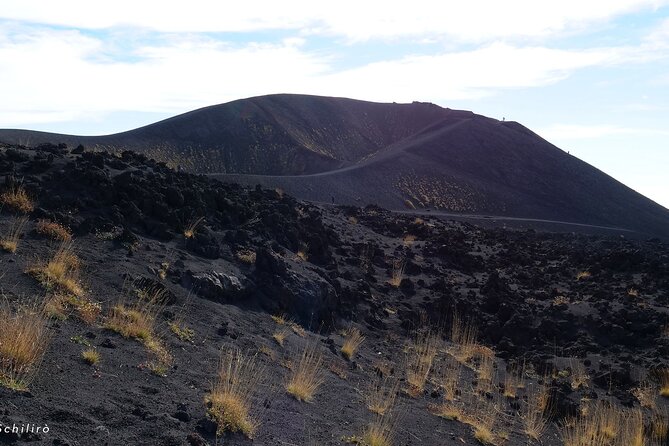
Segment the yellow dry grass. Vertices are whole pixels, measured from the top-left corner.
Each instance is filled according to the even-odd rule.
[[[372,412],[378,415],[385,415],[390,412],[394,405],[399,389],[399,383],[397,380],[387,377],[382,378],[377,376],[377,378],[373,380],[366,395],[365,396],[367,408]]]
[[[253,437],[260,423],[252,415],[253,396],[259,389],[261,383],[264,378],[265,370],[255,356],[247,356],[238,351],[228,351],[223,357],[220,363],[217,378],[210,393],[205,398],[208,408],[207,413],[217,424],[217,435],[219,436],[227,432],[240,432],[249,438]]]
[[[457,360],[463,364],[473,358],[480,347],[477,342],[478,330],[475,324],[470,319],[464,320],[461,315],[455,312],[452,318],[451,330],[450,334],[452,346],[449,352]]]
[[[283,346],[286,339],[290,332],[287,328],[283,328],[281,329],[276,331],[272,336],[275,341],[281,346]]]
[[[63,243],[59,248],[51,259],[45,264],[30,268],[27,272],[32,275],[47,289],[53,289],[79,297],[83,296],[85,292],[78,278],[78,271],[80,267],[80,260],[74,253],[70,244]]]
[[[342,354],[349,360],[351,360],[355,353],[359,348],[362,343],[364,342],[365,338],[361,333],[359,329],[355,328],[350,328],[347,332],[341,350]]]
[[[39,220],[36,225],[35,228],[38,233],[54,240],[66,242],[72,240],[72,235],[69,230],[60,224],[59,223],[45,220]]]
[[[318,344],[309,344],[305,347],[297,364],[292,367],[286,386],[286,391],[299,401],[310,402],[318,389],[323,383],[322,369],[323,363],[323,359],[322,355],[318,350]]]
[[[652,424],[647,435],[644,423],[643,414],[639,408],[631,409],[625,409],[608,402],[598,402],[589,412],[588,416],[582,416],[566,421],[562,427],[561,432],[563,440],[565,446],[640,446],[656,444]]]
[[[0,304],[0,385],[17,390],[25,389],[29,384],[37,371],[50,341],[50,335],[48,327],[48,318],[42,309],[29,308],[24,306],[14,310],[5,302]]]
[[[441,343],[440,335],[430,330],[419,330],[415,335],[413,342],[409,349],[406,361],[406,379],[409,386],[408,391],[410,395],[415,396],[423,393],[427,381],[435,358],[439,350]]]
[[[18,247],[19,242],[23,232],[23,229],[28,220],[28,217],[20,217],[18,218],[14,218],[11,223],[7,234],[0,239],[0,248],[7,252],[11,253],[15,253]]]
[[[16,185],[0,193],[0,204],[4,205],[17,212],[27,214],[34,210],[34,203],[22,185]]]
[[[185,239],[189,239],[193,238],[196,234],[197,229],[204,221],[204,217],[200,217],[195,219],[185,227],[183,232]]]
[[[133,304],[118,303],[111,308],[103,327],[118,333],[124,337],[136,339],[143,343],[147,350],[154,356],[154,360],[147,363],[147,367],[157,375],[164,375],[173,358],[160,338],[156,330],[158,315],[162,307],[160,293],[155,293],[152,298],[144,299],[139,299]]]
[[[101,357],[100,353],[95,349],[93,348],[89,348],[91,349],[87,349],[82,352],[82,358],[86,363],[90,365],[94,365],[96,364],[100,361]]]
[[[363,432],[362,439],[364,445],[369,446],[392,446],[394,437],[395,427],[393,422],[389,416],[376,416],[367,426]]]
[[[392,266],[391,277],[388,281],[389,284],[397,289],[400,286],[404,276],[405,261],[401,259],[394,259]]]

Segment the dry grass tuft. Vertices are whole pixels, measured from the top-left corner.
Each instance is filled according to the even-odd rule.
[[[642,382],[638,387],[632,390],[632,393],[637,399],[643,408],[644,407],[654,410],[657,405],[657,397],[658,391],[656,387],[648,382]]]
[[[308,252],[309,246],[305,243],[300,243],[296,256],[297,259],[303,261],[307,261],[308,259]]]
[[[0,385],[16,390],[23,390],[27,387],[38,369],[50,340],[50,334],[48,328],[48,317],[42,309],[34,309],[26,307],[20,307],[15,311],[10,308],[9,303],[0,303]]]
[[[277,330],[272,336],[275,341],[281,346],[283,346],[286,339],[290,332],[287,328],[282,328],[284,329]]]
[[[34,210],[34,203],[22,185],[15,185],[0,194],[0,204],[5,205],[17,212],[28,214]]]
[[[575,358],[570,358],[569,362],[570,366],[570,383],[573,390],[578,389],[582,387],[587,387],[590,378],[587,372],[585,367],[581,361]]]
[[[549,419],[549,412],[548,408],[549,396],[549,389],[545,383],[545,378],[542,384],[537,383],[528,388],[527,395],[521,410],[521,419],[523,430],[528,437],[535,441],[539,441],[545,430]]]
[[[657,371],[657,375],[659,380],[660,387],[659,392],[660,396],[667,398],[669,398],[669,369],[665,368]]]
[[[355,353],[363,342],[364,342],[365,338],[361,333],[359,329],[355,328],[351,328],[348,330],[341,349],[342,354],[349,360],[351,360]]]
[[[236,252],[236,257],[243,263],[251,265],[255,263],[256,259],[256,252],[252,250],[241,250]]]
[[[475,324],[470,320],[465,320],[456,312],[452,316],[451,333],[451,341],[453,345],[449,352],[457,360],[463,364],[473,358],[480,347],[477,342],[478,330]]]
[[[366,396],[366,404],[368,409],[372,412],[378,415],[385,415],[390,412],[394,405],[399,389],[399,383],[397,380],[386,377],[386,378],[377,377],[372,383]]]
[[[251,413],[253,396],[264,378],[265,370],[255,356],[245,356],[239,351],[230,351],[225,354],[220,363],[217,379],[205,400],[208,406],[208,414],[217,424],[217,435],[219,436],[227,432],[241,432],[249,438],[253,437],[260,423],[252,417]]]
[[[413,396],[417,396],[423,392],[431,370],[435,358],[441,344],[441,340],[439,335],[429,330],[423,330],[417,332],[414,340],[407,357],[406,373],[409,386],[408,393]]]
[[[197,229],[204,221],[204,217],[200,217],[196,219],[195,219],[190,223],[187,225],[183,232],[185,238],[187,239],[191,239],[195,236]]]
[[[365,429],[362,436],[362,441],[365,446],[392,446],[393,442],[395,427],[389,416],[376,416],[374,419]]]
[[[94,348],[90,348],[83,351],[81,356],[84,361],[85,362],[90,365],[94,365],[98,363],[100,361],[101,357],[100,353],[95,349]]]
[[[0,248],[7,252],[11,253],[15,253],[18,247],[19,242],[24,228],[28,220],[28,217],[21,217],[19,218],[15,218],[13,219],[8,232],[6,236],[0,239]]]
[[[36,225],[36,231],[40,234],[52,239],[67,242],[72,239],[72,235],[69,230],[60,224],[59,223],[45,220],[39,220]]]
[[[139,299],[132,305],[127,305],[123,303],[119,303],[111,308],[104,327],[120,334],[124,337],[136,339],[143,343],[149,352],[154,356],[154,360],[147,363],[147,367],[157,375],[164,375],[173,358],[158,335],[156,330],[158,315],[162,309],[161,296],[157,292],[152,299]]]
[[[439,371],[437,384],[444,392],[444,399],[447,401],[455,401],[458,393],[462,368],[461,364],[449,355],[445,360],[440,370]]]
[[[323,383],[322,371],[323,359],[322,355],[318,350],[318,344],[310,344],[305,347],[297,365],[292,368],[286,387],[287,392],[300,401],[310,402],[318,389]]]
[[[181,322],[177,321],[174,321],[168,324],[170,331],[182,341],[187,342],[194,342],[195,332],[194,330],[188,327]]]
[[[503,395],[508,398],[516,398],[518,389],[525,388],[525,362],[521,365],[515,365],[507,370],[504,381],[504,388]]]
[[[271,316],[271,317],[273,321],[279,325],[285,325],[290,322],[289,321],[286,314],[282,313],[274,315]]]
[[[28,270],[28,273],[32,275],[47,289],[53,289],[79,297],[84,296],[84,290],[78,278],[78,271],[81,264],[79,258],[73,253],[71,245],[63,243],[56,252],[52,258],[45,265],[33,267]]]
[[[389,284],[397,289],[400,286],[404,276],[405,261],[401,259],[394,259],[392,267],[391,277],[388,281]]]

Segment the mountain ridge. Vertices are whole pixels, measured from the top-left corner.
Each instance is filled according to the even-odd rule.
[[[196,110],[127,132],[95,137],[51,134],[17,130],[0,130],[0,140],[9,143],[63,143],[118,152],[128,149],[143,153],[176,168],[210,175],[222,180],[282,189],[300,198],[351,205],[377,204],[390,209],[419,208],[450,212],[568,221],[585,224],[620,227],[653,236],[669,236],[669,211],[590,165],[568,154],[517,122],[496,120],[467,111],[453,110],[428,103],[394,104],[315,96],[280,94],[243,99]]]

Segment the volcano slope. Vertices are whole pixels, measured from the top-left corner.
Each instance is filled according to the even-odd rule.
[[[660,240],[481,228],[471,224],[392,213],[377,207],[323,207],[299,201],[279,191],[247,188],[181,172],[131,152],[115,155],[48,145],[37,150],[8,146],[0,148],[1,201],[0,234],[3,303],[0,316],[0,443],[47,445],[135,444],[148,445],[344,445],[527,444],[562,445],[666,445],[667,423],[668,352],[669,246]],[[311,398],[291,387],[306,403],[288,394],[286,384],[297,375],[297,383],[317,385]],[[230,351],[248,358],[220,368]],[[242,370],[241,379],[229,379],[229,371]],[[26,425],[31,432],[11,432]]]
[[[389,209],[430,209],[445,212],[552,220],[621,228],[652,236],[669,237],[669,211],[591,166],[564,152],[516,122],[503,122],[466,111],[451,110],[427,103],[385,104],[338,98],[285,94],[249,98],[197,110],[128,132],[98,137],[82,137],[16,130],[0,130],[0,141],[30,145],[61,142],[120,153],[128,149],[141,152],[172,167],[215,176],[222,180],[273,189],[277,187],[298,198],[313,201],[361,206],[376,204]]]

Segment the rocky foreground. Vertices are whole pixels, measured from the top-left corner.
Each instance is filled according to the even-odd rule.
[[[435,445],[439,444],[666,445],[669,368],[669,245],[662,240],[483,228],[464,223],[392,213],[376,207],[321,207],[298,201],[279,190],[250,189],[184,173],[131,152],[113,155],[48,144],[33,148],[3,146],[0,150],[0,203],[0,269],[3,298],[0,317],[0,443],[47,445],[206,445]],[[245,415],[232,419],[233,411],[218,399],[225,364],[246,371]],[[310,395],[295,390],[295,376],[313,384]]]

